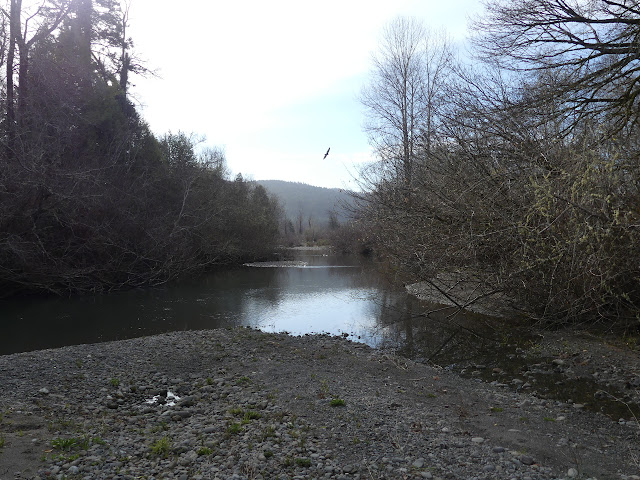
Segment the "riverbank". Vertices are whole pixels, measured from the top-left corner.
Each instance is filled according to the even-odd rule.
[[[546,329],[518,319],[518,312],[510,309],[504,299],[487,294],[479,284],[444,274],[429,281],[406,286],[408,293],[433,304],[434,311],[445,312],[446,323],[463,328],[472,339],[466,350],[477,349],[474,355],[466,356],[448,352],[430,357],[454,368],[458,373],[483,379],[494,384],[507,383],[514,388],[527,390],[536,396],[565,401],[598,412],[605,413],[615,420],[631,415],[640,416],[640,338],[638,334],[627,336],[597,325],[577,327],[568,326],[554,330]],[[468,305],[468,311],[460,315],[454,305]],[[480,348],[474,345],[481,342]]]
[[[515,392],[503,385],[462,378],[452,372],[402,359],[338,337],[320,336],[295,337],[240,329],[172,333],[130,340],[0,356],[0,430],[4,444],[0,451],[0,478],[135,479],[139,478],[216,479],[334,478],[339,479],[545,479],[577,478],[618,479],[639,478],[640,428],[634,420],[618,422],[567,403],[541,399],[523,391]]]

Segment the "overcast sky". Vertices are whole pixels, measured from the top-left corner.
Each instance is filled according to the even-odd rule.
[[[206,137],[206,145],[224,147],[230,171],[254,179],[277,179],[302,182],[325,187],[353,188],[352,175],[357,173],[358,166],[372,158],[366,136],[362,130],[363,113],[357,97],[367,78],[372,53],[376,51],[382,27],[397,15],[412,15],[434,28],[444,27],[457,40],[464,40],[468,18],[481,13],[480,0],[245,0],[182,0],[178,2],[163,0],[131,0],[130,29],[137,54],[145,60],[148,67],[157,71],[159,78],[133,78],[134,94],[141,107],[143,116],[156,134],[181,131]],[[325,161],[323,156],[329,146],[332,150]]]

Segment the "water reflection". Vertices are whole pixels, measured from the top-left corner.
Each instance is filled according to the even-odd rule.
[[[3,334],[0,338],[0,354],[128,338],[170,331],[221,328],[240,325],[255,327],[267,331],[286,331],[296,335],[320,332],[335,334],[346,333],[372,346],[378,346],[386,342],[383,337],[387,327],[410,315],[414,304],[419,302],[402,291],[395,291],[383,282],[372,269],[361,263],[359,259],[314,252],[298,252],[295,259],[306,262],[307,267],[277,268],[256,268],[246,267],[217,272],[161,288],[125,292],[109,295],[0,302]]]

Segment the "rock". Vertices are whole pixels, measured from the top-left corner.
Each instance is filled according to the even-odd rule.
[[[423,468],[423,467],[425,463],[425,459],[423,458],[417,458],[412,464],[412,466],[419,469],[419,468]]]
[[[522,454],[519,458],[520,462],[525,465],[532,465],[535,463],[533,458],[529,456],[523,455]]]
[[[567,472],[567,476],[570,478],[576,478],[578,475],[578,471],[574,468],[569,468]]]
[[[48,388],[44,387],[38,391],[38,392],[43,395],[48,395],[50,393]]]
[[[176,403],[177,406],[182,407],[189,407],[194,406],[198,399],[194,396],[186,396],[182,398]]]
[[[492,449],[493,453],[501,453],[505,452],[505,448],[503,447],[497,446]]]
[[[484,442],[485,440],[484,438],[480,437],[474,437],[470,440],[474,443],[475,443],[479,444]]]

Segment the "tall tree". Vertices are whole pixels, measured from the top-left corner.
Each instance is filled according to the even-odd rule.
[[[362,91],[361,102],[365,108],[367,121],[365,128],[373,145],[384,164],[391,167],[394,176],[407,184],[411,183],[414,165],[420,148],[429,148],[434,134],[438,100],[447,70],[450,66],[453,54],[445,34],[430,31],[414,18],[398,17],[384,28],[379,53],[373,57],[373,70],[368,84]]]
[[[22,0],[11,0],[8,10],[4,8],[0,8],[4,16],[9,19],[9,32],[6,71],[7,94],[6,111],[7,156],[12,157],[15,151],[16,131],[18,125],[24,121],[29,94],[29,76],[30,56],[35,45],[45,40],[52,32],[58,28],[65,17],[70,7],[69,2],[50,0],[44,2],[24,15]],[[15,80],[16,68],[16,61],[18,73],[17,84]],[[35,32],[31,34],[31,28],[35,28]]]

